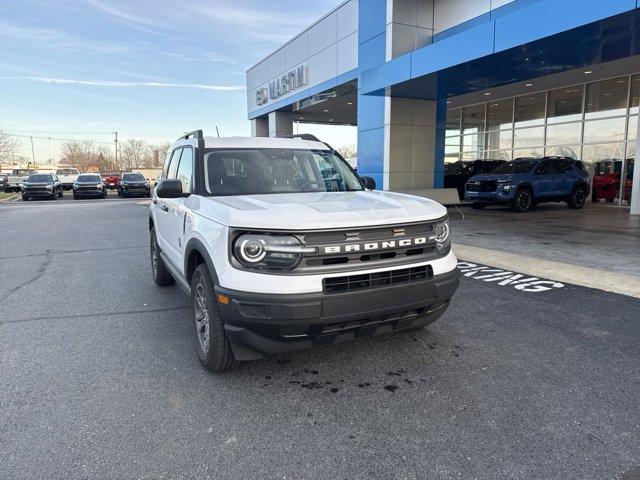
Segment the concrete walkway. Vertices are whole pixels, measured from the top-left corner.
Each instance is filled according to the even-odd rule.
[[[570,283],[640,298],[640,217],[629,215],[629,210],[605,205],[589,205],[582,210],[571,210],[562,204],[548,204],[526,214],[516,214],[504,207],[490,207],[480,212],[463,207],[460,212],[450,209],[455,254],[462,260],[468,261],[563,282]]]

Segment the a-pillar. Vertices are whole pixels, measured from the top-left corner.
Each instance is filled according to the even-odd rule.
[[[293,135],[293,115],[291,112],[273,111],[268,114],[268,119],[269,137],[289,137]]]
[[[269,126],[267,118],[256,118],[251,120],[251,133],[253,137],[269,137]]]

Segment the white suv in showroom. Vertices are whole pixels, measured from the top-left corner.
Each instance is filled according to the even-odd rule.
[[[213,138],[196,131],[181,137],[169,150],[161,178],[154,189],[149,218],[151,263],[154,281],[161,286],[177,283],[190,295],[196,346],[200,362],[211,371],[224,372],[238,361],[259,359],[266,355],[325,345],[397,331],[420,328],[438,319],[446,310],[458,285],[457,261],[451,249],[447,209],[427,198],[376,190],[371,177],[360,177],[330,146],[313,138]]]

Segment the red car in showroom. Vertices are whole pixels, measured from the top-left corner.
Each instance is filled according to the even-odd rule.
[[[592,201],[597,202],[604,200],[607,202],[613,202],[619,197],[622,163],[621,159],[613,161],[603,161],[595,163],[595,168],[593,180]],[[632,181],[633,177],[634,159],[629,159],[627,163],[627,170],[624,195],[624,200],[629,201],[631,197]]]
[[[105,186],[105,188],[112,190],[117,189],[117,186],[120,181],[121,177],[121,173],[114,171],[105,171],[100,173],[100,175]]]

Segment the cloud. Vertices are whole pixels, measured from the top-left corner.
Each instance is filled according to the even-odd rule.
[[[115,81],[66,79],[45,77],[18,77],[0,76],[0,80],[9,80],[30,81],[51,84],[70,84],[90,86],[109,87],[138,87],[161,88],[179,88],[194,89],[216,91],[237,91],[244,90],[246,86],[240,85],[221,85],[182,83],[152,82],[129,82]]]
[[[87,3],[98,10],[116,19],[122,24],[145,33],[163,36],[176,39],[181,38],[158,30],[170,28],[170,25],[153,20],[147,16],[141,16],[119,9],[100,0],[87,0]]]
[[[122,54],[130,52],[130,48],[110,42],[104,42],[79,38],[58,30],[47,28],[25,26],[15,23],[6,22],[0,19],[0,39],[2,37],[21,42],[29,42],[43,45],[48,48],[59,49],[63,50],[67,53],[76,52],[86,52],[94,54]]]

